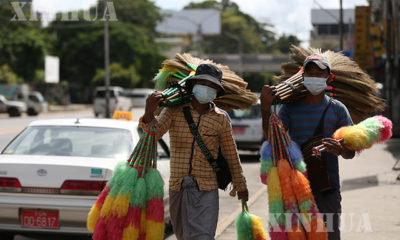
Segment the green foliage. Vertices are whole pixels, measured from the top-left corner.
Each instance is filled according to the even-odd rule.
[[[275,43],[274,46],[275,49],[279,50],[280,53],[289,53],[291,45],[300,45],[301,41],[295,36],[291,35],[286,35],[284,34],[278,38]]]
[[[155,27],[156,23],[160,18],[157,7],[151,1],[145,0],[137,0],[133,1],[123,0],[115,0],[113,3],[118,21],[109,21],[109,29],[110,63],[116,63],[111,67],[111,83],[117,85],[125,87],[153,87],[154,83],[150,81],[153,78],[155,70],[159,68],[161,63],[165,58],[161,52],[161,45],[155,42]],[[47,30],[56,36],[56,41],[53,48],[55,55],[59,56],[61,64],[60,69],[60,75],[65,79],[77,86],[82,86],[86,88],[104,84],[104,48],[104,24],[100,21],[103,17],[103,6],[101,0],[97,7],[91,8],[91,19],[97,19],[97,21],[84,21],[83,12],[79,12],[79,22],[69,22],[53,21]],[[86,99],[75,99],[80,97],[80,95],[72,96],[74,101],[90,101],[89,95]]]
[[[274,85],[275,83],[273,79],[274,73],[244,73],[243,76],[243,78],[248,84],[247,88],[251,90],[253,92],[261,92],[262,87],[265,85]]]
[[[9,65],[5,64],[1,66],[0,67],[0,84],[15,84],[22,83],[22,79],[15,74],[11,69]]]
[[[199,3],[189,3],[184,9],[191,9],[195,8],[202,9],[216,9],[221,11],[221,35],[210,37],[204,39],[202,49],[207,53],[238,53],[238,40],[242,41],[243,49],[243,53],[265,53],[270,51],[270,47],[274,41],[274,33],[273,33],[267,29],[270,25],[265,23],[260,23],[248,14],[241,12],[237,4],[228,0],[223,0],[220,2],[207,0]]]
[[[109,65],[110,73],[110,84],[116,86],[121,86],[126,88],[135,87],[138,83],[140,80],[140,78],[136,72],[135,66],[130,64],[129,68],[124,68],[118,63],[113,63]],[[97,69],[95,75],[92,80],[93,85],[98,86],[106,85],[105,84],[105,70],[103,69]]]
[[[161,20],[161,15],[159,12],[159,8],[155,6],[154,2],[146,0],[113,0],[112,2],[115,8],[115,10],[118,21],[128,23],[134,24],[136,26],[141,27],[147,30],[151,34],[155,35],[155,29],[157,22]],[[103,0],[99,0],[98,7],[98,12],[103,14],[104,10]],[[98,14],[101,15],[102,18],[102,14]]]
[[[10,4],[2,2],[0,5],[0,65],[8,64],[13,72],[15,72],[18,76],[22,77],[25,82],[31,82],[34,77],[36,69],[44,69],[44,57],[47,50],[47,46],[51,40],[51,36],[48,36],[45,32],[40,29],[40,22],[38,21],[11,21],[15,14],[14,10]],[[27,20],[30,20],[29,11],[29,4],[26,4],[27,8],[25,10],[25,16]]]

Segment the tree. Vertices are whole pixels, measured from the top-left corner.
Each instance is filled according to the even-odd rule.
[[[140,78],[136,72],[135,68],[132,64],[129,68],[125,69],[118,63],[113,63],[111,64],[110,65],[110,84],[114,86],[119,86],[127,88],[131,88],[136,86],[140,80]],[[92,81],[94,86],[100,86],[104,85],[105,75],[105,70],[103,69],[98,69],[96,70],[96,74],[93,78]]]
[[[251,90],[253,92],[261,92],[262,87],[265,85],[273,85],[277,83],[273,80],[274,73],[245,73],[244,72],[243,77],[248,83],[248,84],[247,88]]]
[[[270,47],[274,41],[274,34],[266,28],[271,25],[257,22],[253,17],[240,11],[239,6],[235,3],[228,0],[223,0],[219,2],[212,0],[208,0],[200,3],[190,3],[183,8],[188,9],[215,9],[221,11],[221,34],[217,36],[205,38],[202,47],[206,53],[237,53],[238,45],[238,41],[228,35],[233,35],[239,37],[243,45],[243,53],[264,53],[270,51]]]
[[[22,82],[22,79],[15,74],[10,68],[9,65],[5,64],[5,65],[0,66],[0,84],[17,84]]]
[[[118,21],[109,21],[109,28],[110,56],[110,62],[119,64],[122,69],[135,69],[135,75],[141,78],[130,83],[138,87],[152,87],[153,83],[150,81],[161,64],[164,57],[161,52],[161,45],[155,42],[155,28],[156,22],[159,18],[158,10],[153,3],[147,0],[127,1],[129,0],[114,0],[114,4]],[[104,29],[103,22],[100,21],[103,16],[102,11],[102,1],[100,1],[97,12],[99,12],[97,21],[62,22],[58,19],[50,24],[48,31],[56,36],[56,41],[53,48],[54,54],[60,57],[60,74],[62,78],[72,83],[87,89],[92,87],[92,79],[98,78],[99,74],[97,70],[104,68]],[[73,101],[90,101],[89,95],[84,99],[76,99],[81,95],[72,95]],[[79,19],[84,19],[81,11]],[[91,11],[97,11],[94,6]],[[133,87],[133,85],[126,85],[126,87]]]
[[[9,2],[0,2],[0,65],[8,64],[12,71],[16,73],[18,76],[22,77],[25,82],[30,82],[33,80],[36,69],[44,69],[44,57],[47,51],[47,43],[51,42],[51,37],[41,30],[40,25],[40,21],[11,21],[15,14],[14,10]],[[29,13],[30,11],[30,5],[28,4],[24,12],[26,19],[30,19]]]
[[[289,53],[291,45],[299,45],[301,42],[296,36],[292,35],[287,35],[283,34],[283,35],[279,37],[277,41],[275,43],[275,48],[278,50],[282,53]]]

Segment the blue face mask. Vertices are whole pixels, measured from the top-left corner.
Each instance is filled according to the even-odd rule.
[[[193,91],[192,91],[195,98],[202,104],[204,104],[210,102],[217,97],[217,90],[213,88],[206,86],[197,84],[193,86]]]
[[[307,90],[313,95],[317,95],[321,93],[326,89],[327,85],[326,80],[327,82],[327,78],[313,77],[304,77],[304,85]]]

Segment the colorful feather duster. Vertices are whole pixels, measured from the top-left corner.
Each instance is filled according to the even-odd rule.
[[[289,139],[288,135],[284,129],[281,121],[277,115],[275,113],[270,117],[268,142],[264,143],[261,149],[261,181],[265,179],[268,187],[270,237],[272,240],[279,239],[299,240],[304,239],[327,239],[327,233],[322,216],[319,212],[313,197],[309,183],[305,176],[306,168],[299,146]]]
[[[237,216],[235,224],[236,225],[237,235],[237,239],[240,240],[266,240],[267,238],[261,218],[255,215],[249,213],[247,202],[242,200],[242,212]]]
[[[339,128],[333,135],[332,138],[341,141],[343,144],[343,146],[350,150],[360,152],[365,149],[371,148],[373,144],[377,143],[381,143],[389,139],[392,135],[392,122],[388,119],[380,115],[368,118],[356,125]],[[321,145],[313,148],[313,155],[319,156],[321,152],[325,150],[325,145]]]
[[[127,162],[118,164],[115,169],[112,177],[105,188],[99,196],[96,202],[89,213],[87,224],[88,229],[93,232],[93,239],[97,240],[146,239],[152,240],[163,239],[164,229],[164,207],[163,196],[164,192],[163,188],[164,184],[162,177],[156,168],[157,158],[157,150],[156,133],[153,128],[149,128],[143,134]]]

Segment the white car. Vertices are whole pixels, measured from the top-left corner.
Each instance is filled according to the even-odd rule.
[[[145,107],[147,97],[152,94],[155,90],[154,89],[138,88],[136,89],[127,89],[125,92],[126,97],[128,97],[131,101],[131,106],[134,107]]]
[[[112,175],[114,168],[119,161],[126,161],[139,139],[138,122],[122,120],[104,119],[78,119],[55,119],[34,121],[13,140],[8,145],[0,154],[0,240],[13,239],[14,234],[28,235],[32,233],[45,233],[91,235],[86,228],[87,215],[98,195]],[[164,179],[166,198],[168,194],[169,162],[169,151],[167,143],[160,139],[158,148],[159,154],[158,167]]]
[[[255,151],[259,150],[262,144],[265,139],[263,134],[261,113],[259,104],[257,104],[248,109],[240,110],[232,110],[229,114],[231,118],[232,127],[233,133],[234,138],[237,145],[238,149]]]
[[[131,103],[131,99],[125,96],[125,92],[123,88],[114,86],[110,86],[109,89],[109,105],[110,115],[112,116],[114,112],[114,111],[118,110],[119,111],[130,111],[132,107]],[[96,87],[94,94],[94,100],[93,105],[94,115],[97,117],[101,115],[105,116],[106,110],[106,91],[105,87]]]
[[[8,100],[2,95],[0,95],[0,113],[8,113],[10,117],[14,117],[21,116],[22,112],[26,112],[27,110],[27,106],[24,102],[20,101],[12,101]]]

